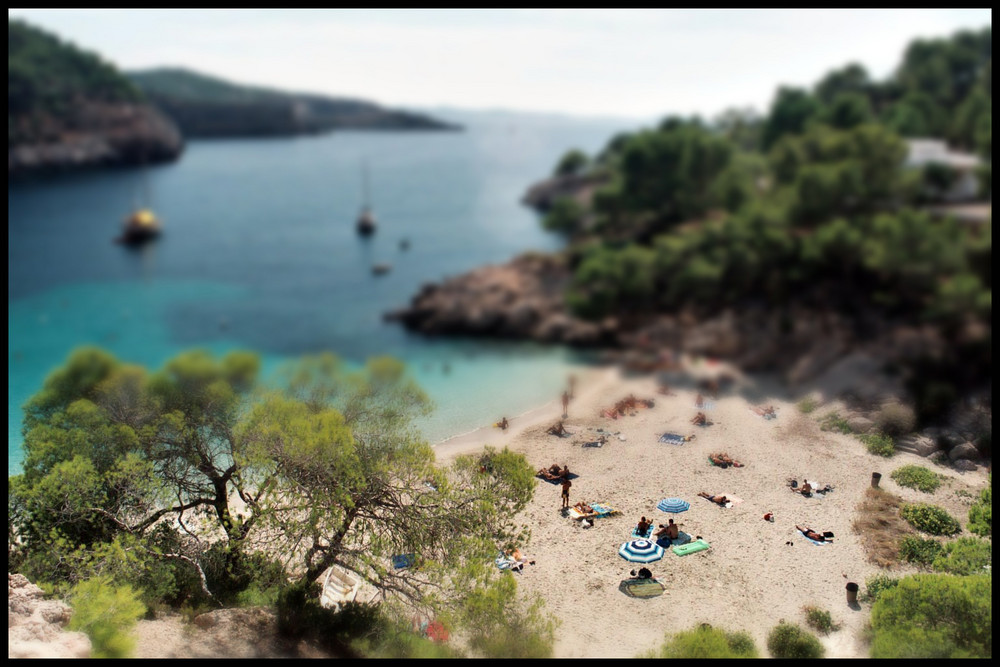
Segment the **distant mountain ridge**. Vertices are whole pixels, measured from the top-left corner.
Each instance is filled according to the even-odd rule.
[[[187,137],[273,136],[317,133],[340,129],[397,130],[460,130],[460,126],[444,122],[421,113],[387,109],[369,101],[351,98],[340,98],[311,93],[286,92],[262,87],[241,85],[182,68],[157,68],[126,73],[131,82],[152,102],[174,120]]]

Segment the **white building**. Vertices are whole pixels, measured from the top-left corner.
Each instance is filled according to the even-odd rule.
[[[943,140],[932,139],[907,139],[908,154],[904,163],[906,167],[922,167],[932,163],[938,163],[950,167],[960,174],[949,191],[944,194],[942,199],[949,202],[970,201],[980,199],[979,193],[980,189],[978,177],[976,171],[981,163],[976,155],[951,151]]]

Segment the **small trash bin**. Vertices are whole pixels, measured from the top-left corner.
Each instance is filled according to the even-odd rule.
[[[881,474],[877,472],[873,472],[871,480],[871,488],[878,488],[881,477]]]
[[[856,605],[859,587],[857,583],[849,582],[846,586],[846,591],[847,601],[849,605]]]

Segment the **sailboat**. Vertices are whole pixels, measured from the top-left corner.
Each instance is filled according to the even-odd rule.
[[[370,202],[367,163],[363,167],[363,184],[364,202],[362,210],[357,222],[357,230],[358,234],[365,237],[370,236],[376,231],[376,224],[374,216],[371,211]]]
[[[161,223],[149,206],[149,195],[148,176],[144,171],[143,178],[143,191],[144,195],[142,199],[145,205],[139,203],[139,196],[136,197],[137,201],[132,213],[124,219],[123,234],[116,240],[120,243],[128,245],[141,245],[158,237],[161,232]]]

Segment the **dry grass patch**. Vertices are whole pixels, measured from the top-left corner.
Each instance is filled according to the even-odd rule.
[[[853,530],[862,537],[863,546],[869,561],[881,567],[890,567],[899,562],[899,547],[902,537],[915,533],[908,524],[900,515],[900,508],[902,501],[900,497],[880,489],[870,488],[866,490],[864,499],[856,508],[856,517],[852,525]]]

